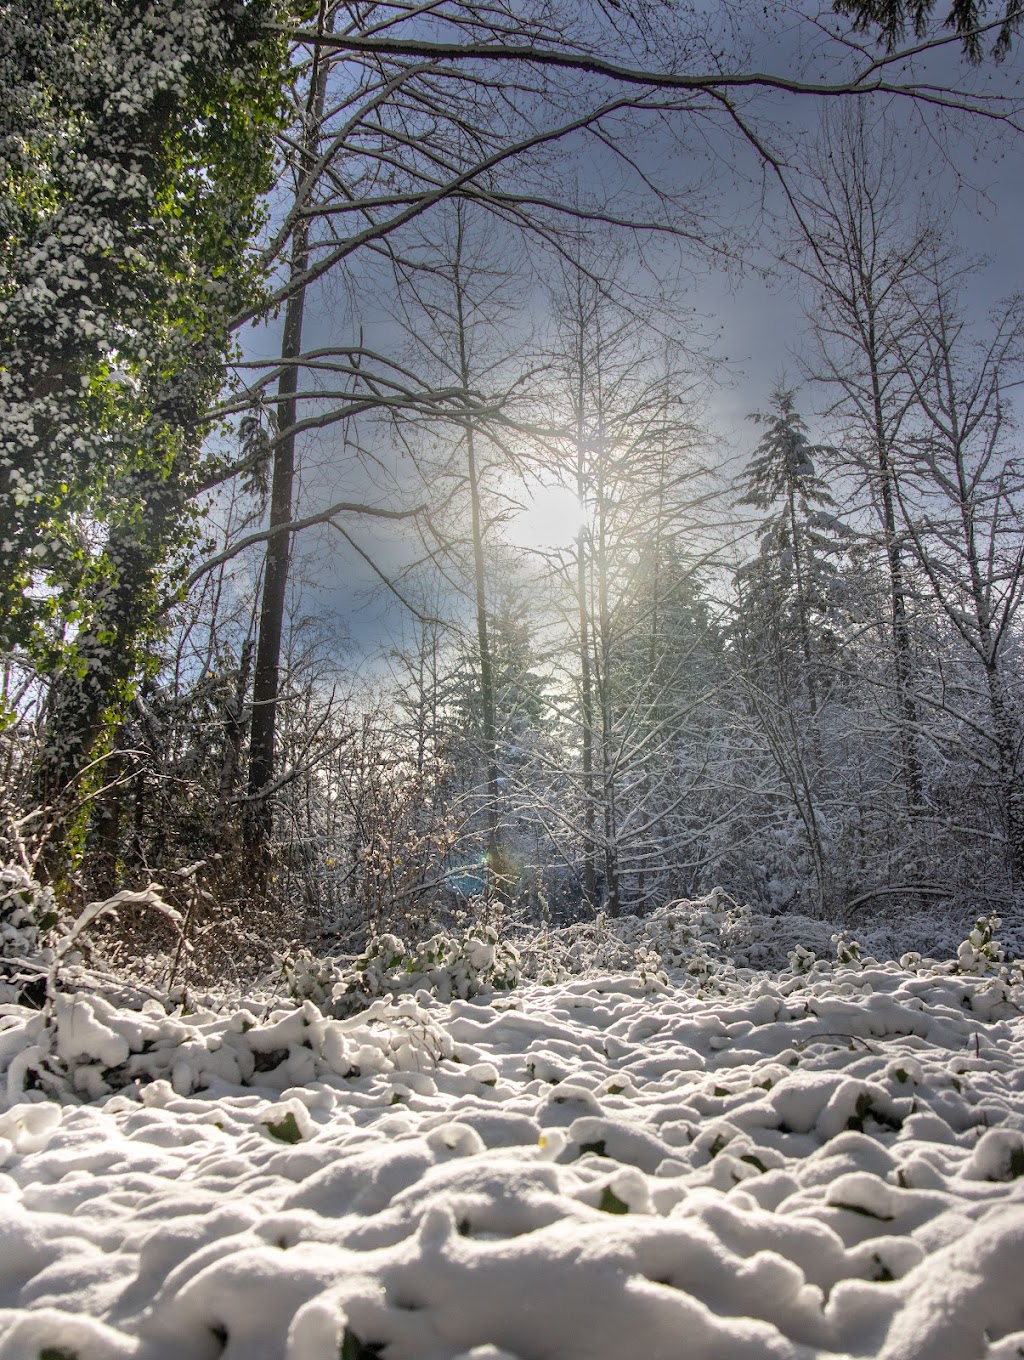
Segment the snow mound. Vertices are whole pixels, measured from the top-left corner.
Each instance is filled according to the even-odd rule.
[[[612,973],[522,988],[489,1005],[429,996],[379,997],[357,1016],[332,1019],[310,1002],[262,1013],[241,1007],[171,1015],[154,1003],[134,1012],[95,996],[59,996],[48,1014],[17,1005],[0,1006],[0,1309],[0,1360],[339,1360],[846,1360],[1009,1360],[1024,1343],[1024,1121],[1022,988],[1001,976],[867,962],[733,979],[727,995]]]

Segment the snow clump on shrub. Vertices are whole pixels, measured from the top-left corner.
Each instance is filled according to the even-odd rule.
[[[325,1012],[337,1017],[358,1014],[377,998],[407,995],[424,991],[441,1002],[470,998],[516,987],[521,975],[519,951],[500,936],[493,924],[475,923],[456,936],[441,931],[422,941],[410,943],[389,932],[372,938],[363,952],[348,965],[333,957],[318,957],[305,948],[279,957],[278,962],[288,995],[296,1004],[310,999]]]

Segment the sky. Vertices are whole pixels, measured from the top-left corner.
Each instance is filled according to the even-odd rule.
[[[640,241],[650,277],[678,278],[681,326],[695,325],[724,362],[714,368],[706,399],[706,420],[722,460],[740,461],[757,440],[746,416],[765,407],[772,389],[783,378],[792,386],[800,383],[800,350],[805,338],[804,301],[774,258],[778,228],[786,209],[773,177],[763,175],[757,158],[715,129],[686,144],[652,124],[630,149],[639,167],[670,185],[705,175],[709,209],[736,232],[722,269],[686,249],[676,258],[670,249]],[[946,229],[968,252],[989,256],[990,264],[971,279],[970,303],[978,321],[999,297],[1024,288],[1024,254],[1019,243],[1024,210],[1024,144],[970,119],[939,133],[939,117],[893,100],[888,116],[908,161],[908,213],[924,193],[947,214]],[[335,535],[324,529],[306,537],[301,551],[315,587],[306,597],[337,637],[348,637],[348,658],[385,643],[397,619],[394,606],[373,589],[373,572]],[[367,291],[358,264],[350,275],[354,295],[331,284],[312,300],[306,333],[313,345],[337,332],[339,316],[354,337],[361,326],[366,342],[393,353],[403,343],[373,283]],[[806,65],[806,24],[795,23],[785,5],[758,19],[759,32],[740,32],[733,41],[752,44],[751,66],[783,71]],[[816,134],[822,104],[815,99],[789,96],[760,101],[755,127],[770,130],[774,143],[793,159]],[[304,484],[314,504],[338,478],[338,464],[343,462],[342,495],[359,499],[375,494],[333,437],[317,437],[306,450]],[[581,192],[627,184],[614,156],[576,138],[560,148],[560,173]],[[1018,48],[1005,64],[970,70],[953,49],[932,60],[924,74],[946,84],[981,83],[1012,92],[1019,84],[1024,65]],[[352,533],[387,572],[409,558],[410,534],[351,522]],[[541,494],[509,534],[521,545],[553,523],[564,534],[564,514]],[[542,293],[535,282],[522,290],[525,304],[514,325],[526,330],[535,321]],[[822,394],[805,388],[799,404],[817,435],[815,412],[824,405]],[[630,256],[633,245],[619,243],[626,277],[635,268],[638,284],[645,272]],[[253,350],[273,354],[273,331],[252,338]],[[731,8],[742,26],[761,6]]]

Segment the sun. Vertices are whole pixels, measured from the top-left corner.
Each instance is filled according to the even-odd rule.
[[[509,533],[513,543],[523,547],[552,551],[568,549],[575,544],[582,522],[582,514],[576,493],[564,484],[552,482],[534,484],[524,505],[509,523]]]

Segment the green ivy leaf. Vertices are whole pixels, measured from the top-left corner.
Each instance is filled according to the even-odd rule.
[[[876,1268],[873,1277],[874,1282],[890,1282],[894,1281],[895,1277],[878,1253],[873,1253],[872,1258]]]
[[[610,1186],[606,1186],[602,1192],[598,1207],[601,1211],[613,1214],[628,1214],[629,1206],[616,1195]]]
[[[339,1353],[339,1360],[381,1360],[387,1343],[379,1342],[365,1342],[346,1326]]]
[[[766,1174],[768,1170],[767,1166],[754,1154],[746,1154],[739,1158],[740,1161],[754,1166],[761,1174]]]
[[[293,1113],[289,1110],[281,1120],[275,1123],[268,1121],[266,1125],[268,1131],[271,1136],[279,1141],[289,1144],[294,1144],[302,1141],[302,1135]]]

